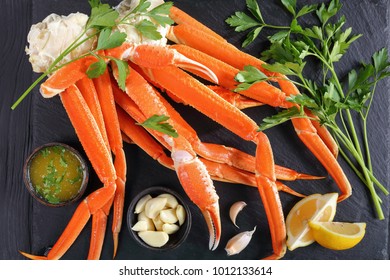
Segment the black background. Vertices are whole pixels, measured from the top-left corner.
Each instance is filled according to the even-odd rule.
[[[34,201],[23,185],[22,170],[24,161],[34,148],[45,143],[55,141],[66,143],[83,152],[58,97],[44,100],[36,88],[14,112],[10,108],[12,104],[37,76],[32,71],[24,51],[28,31],[32,24],[42,20],[50,13],[67,14],[78,11],[88,13],[88,1],[28,0],[1,0],[0,19],[0,213],[0,259],[23,259],[18,250],[39,254],[45,247],[54,243],[71,217],[76,204],[60,208],[49,208]],[[202,216],[197,208],[189,202],[193,217],[192,229],[185,243],[173,251],[162,253],[151,252],[136,244],[130,235],[124,222],[120,236],[117,259],[260,259],[272,253],[268,225],[257,189],[237,185],[233,185],[216,182],[215,186],[220,197],[221,216],[223,229],[221,243],[216,251],[208,251],[208,232]],[[338,205],[335,221],[367,222],[366,238],[354,248],[344,251],[332,251],[315,244],[286,253],[284,259],[389,259],[388,233],[389,199],[382,196],[386,219],[382,222],[376,219],[365,187],[348,168],[341,157],[339,161],[353,185],[353,196]],[[336,66],[343,75],[349,68],[369,59],[373,52],[389,45],[389,2],[385,0],[343,1],[342,13],[346,16],[348,26],[352,26],[354,33],[364,33],[363,37],[353,44],[345,58]],[[174,172],[166,169],[155,162],[136,146],[125,145],[128,166],[125,210],[125,214],[132,198],[142,189],[155,185],[168,186],[185,196]],[[372,146],[372,161],[378,179],[388,186],[388,154],[389,113],[388,82],[383,82],[378,86],[369,122],[369,134]],[[326,175],[326,171],[298,139],[289,122],[266,132],[271,141],[276,163],[310,174]],[[204,1],[177,0],[173,3],[205,24],[239,47],[245,34],[235,32],[225,24],[224,20],[233,13],[245,10],[245,1]],[[188,107],[177,105],[176,107],[198,132],[201,140],[236,147],[253,154],[255,146],[242,140]],[[251,230],[256,225],[257,230],[248,248],[238,255],[227,258],[224,247],[229,238],[240,231]],[[289,21],[288,14],[277,0],[269,1],[259,0],[265,22],[286,25]],[[335,183],[328,177],[320,181],[300,181],[287,184],[293,188],[306,194],[338,191]],[[90,231],[89,223],[63,259],[85,259],[88,251]],[[237,222],[241,230],[236,229],[230,221],[228,215],[230,205],[238,200],[245,200],[249,205],[240,213]],[[258,123],[262,118],[277,113],[274,108],[265,106],[244,111]],[[267,46],[266,31],[245,51],[258,56]],[[101,259],[112,259],[112,240],[109,223]],[[281,198],[285,216],[298,199],[282,193]],[[101,184],[93,172],[87,193],[91,192]],[[308,3],[316,3],[320,1],[298,1],[298,6]],[[108,1],[113,6],[120,1]]]

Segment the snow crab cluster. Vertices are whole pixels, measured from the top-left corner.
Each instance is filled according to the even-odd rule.
[[[239,50],[213,31],[173,5],[169,10],[169,16],[175,25],[158,26],[162,40],[149,40],[144,38],[129,24],[116,25],[116,29],[126,34],[126,41],[119,46],[98,51],[108,66],[97,78],[90,78],[87,74],[93,64],[100,61],[98,56],[89,53],[96,48],[97,36],[86,40],[62,61],[63,66],[54,72],[39,88],[43,97],[59,96],[89,160],[103,186],[86,197],[79,205],[64,231],[47,256],[23,255],[32,259],[57,259],[62,257],[76,239],[88,221],[92,216],[92,233],[88,259],[98,259],[101,252],[108,215],[113,208],[114,257],[118,246],[118,235],[121,228],[126,178],[126,160],[122,141],[134,143],[160,163],[168,168],[175,170],[182,186],[190,199],[202,212],[210,233],[209,249],[213,250],[217,248],[222,232],[219,210],[218,196],[213,185],[213,179],[257,187],[268,218],[272,240],[273,253],[266,258],[275,259],[282,258],[286,250],[286,237],[285,222],[278,191],[282,190],[299,195],[277,180],[315,179],[316,177],[299,173],[290,169],[275,165],[270,141],[264,133],[258,130],[258,125],[241,110],[249,106],[257,106],[261,103],[284,108],[295,106],[285,100],[287,95],[299,93],[296,87],[283,75],[266,71],[262,67],[264,62]],[[80,32],[88,22],[88,16],[78,13],[66,17],[51,15],[41,23],[33,26],[30,33],[28,53],[35,72],[44,72],[48,67]],[[221,145],[201,142],[195,131],[166,100],[166,96],[193,107],[247,141],[251,141],[256,144],[256,155],[252,156],[239,150]],[[299,137],[321,162],[339,186],[341,193],[339,200],[347,198],[351,193],[351,186],[336,160],[337,148],[330,135],[315,121],[302,118],[293,120],[293,124]],[[237,85],[235,76],[246,65],[253,65],[277,82],[279,88],[267,82],[261,82],[238,94],[233,91]],[[173,129],[175,135],[156,129],[146,128],[137,125],[158,116],[164,116],[165,125]],[[122,15],[149,1],[124,1],[115,9]],[[126,73],[123,86],[117,85],[123,70],[115,60],[125,61]],[[164,1],[152,1],[149,9],[162,5]],[[193,76],[197,76],[210,83],[206,85]]]

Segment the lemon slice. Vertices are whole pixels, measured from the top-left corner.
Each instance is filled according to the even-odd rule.
[[[353,223],[331,222],[322,222],[310,221],[309,224],[313,236],[316,242],[326,248],[336,250],[344,250],[349,249],[353,247],[359,243],[363,238],[365,234],[366,223]]]
[[[295,204],[287,216],[286,220],[287,240],[287,246],[289,250],[293,250],[299,247],[307,246],[311,244],[315,241],[310,229],[308,222],[311,221],[332,221],[336,212],[338,193],[329,193],[324,195],[318,194],[309,195]]]

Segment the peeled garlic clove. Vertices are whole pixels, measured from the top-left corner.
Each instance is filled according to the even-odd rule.
[[[157,231],[162,231],[162,228],[164,223],[161,219],[159,214],[157,217],[153,219],[153,223]]]
[[[176,215],[178,219],[180,227],[184,222],[186,217],[186,213],[184,208],[181,204],[177,205],[176,210]]]
[[[165,209],[160,211],[160,218],[162,222],[167,223],[173,224],[177,222],[178,220],[177,216],[176,215],[176,211],[173,209]]]
[[[165,206],[167,201],[167,198],[157,197],[155,198],[153,198],[147,201],[145,205],[145,212],[146,216],[152,219],[156,218],[156,217],[162,209],[164,209]]]
[[[137,217],[138,221],[145,220],[152,220],[146,216],[145,211],[143,211],[139,213]]]
[[[153,247],[161,247],[163,246],[168,242],[169,238],[168,234],[162,231],[144,231],[138,233],[139,237],[147,244]]]
[[[172,234],[178,231],[180,227],[178,225],[174,224],[169,224],[165,223],[164,225],[163,223],[162,230],[168,234]]]
[[[243,201],[238,201],[234,203],[230,208],[229,214],[230,218],[234,225],[238,228],[237,224],[236,223],[236,218],[238,214],[247,204]]]
[[[132,230],[137,231],[147,231],[147,222],[145,221],[138,221],[132,228]]]
[[[157,197],[159,197],[167,198],[167,200],[166,206],[169,208],[176,208],[177,204],[178,206],[178,202],[177,200],[173,195],[166,193],[162,194]]]
[[[228,256],[234,255],[239,253],[244,249],[245,249],[251,240],[252,236],[256,229],[256,226],[252,231],[248,231],[240,233],[231,238],[228,242],[225,248],[226,251]]]
[[[143,196],[137,203],[135,207],[134,213],[137,214],[142,213],[140,212],[144,211],[146,202],[150,200],[151,198],[152,200],[152,196],[148,194],[148,195]]]
[[[144,211],[142,211],[142,212],[138,214],[137,219],[139,221],[145,221],[147,226],[147,229],[145,230],[155,230],[155,227],[153,222],[152,219],[151,219],[146,216]]]

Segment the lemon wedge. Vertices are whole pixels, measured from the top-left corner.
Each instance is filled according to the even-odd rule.
[[[304,198],[294,205],[287,216],[286,220],[287,240],[287,246],[289,250],[293,250],[299,247],[307,246],[311,244],[315,241],[308,223],[310,221],[332,221],[336,212],[338,193],[329,193],[324,195],[318,194],[310,195]]]
[[[313,236],[316,242],[322,246],[329,249],[338,250],[344,250],[349,249],[353,247],[359,243],[363,238],[365,234],[366,223],[354,223],[332,222],[326,222],[310,221],[309,224]]]

